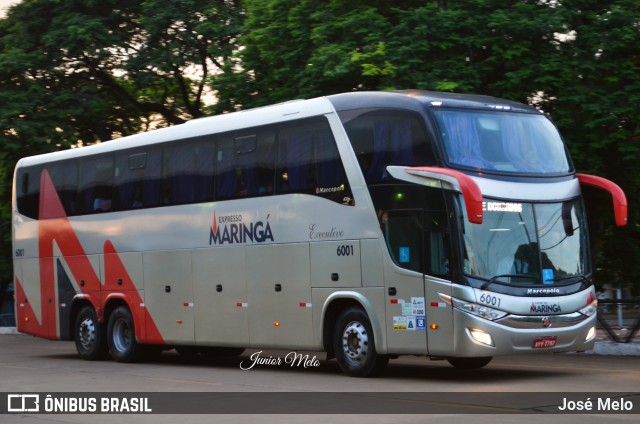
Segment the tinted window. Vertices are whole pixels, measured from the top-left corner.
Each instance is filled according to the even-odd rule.
[[[433,112],[436,118],[446,153],[447,160],[451,166],[500,173],[545,174],[568,174],[572,169],[562,140],[557,130],[545,116],[536,114],[513,113],[502,111],[490,111],[434,109]]]
[[[368,184],[374,184],[382,182],[387,176],[386,167],[390,165],[401,166],[423,166],[432,165],[436,163],[431,142],[428,137],[421,116],[413,112],[397,110],[375,109],[363,109],[340,112],[340,116],[357,157],[362,171]]]
[[[353,205],[352,195],[333,135],[325,117],[307,119],[185,140],[179,140],[150,148],[126,149],[113,154],[51,164],[47,167],[67,216],[221,200],[264,196],[276,194],[303,193],[315,195],[343,204]],[[16,187],[19,212],[34,218],[38,218],[40,168],[18,169]]]
[[[162,205],[161,163],[161,152],[158,148],[154,150],[134,152],[126,151],[115,153],[114,188],[113,210],[125,210]]]
[[[212,141],[203,140],[196,142],[182,141],[173,143],[164,149],[164,177],[166,196],[166,202],[171,205],[209,201],[213,200],[214,186],[215,146]]]
[[[40,179],[41,172],[39,167],[20,168],[16,175],[16,197],[18,212],[32,219],[37,219],[39,214]]]
[[[78,174],[77,165],[76,161],[67,161],[47,166],[46,168],[52,181],[67,216],[72,216],[76,214],[77,210],[77,196]]]
[[[275,136],[272,128],[264,127],[220,135],[217,147],[216,160],[217,164],[216,193],[216,199],[220,200],[249,197],[263,196],[273,194],[275,154]]]
[[[389,253],[395,264],[403,268],[435,276],[446,277],[450,276],[450,262],[451,252],[449,223],[446,205],[442,190],[405,184],[396,185],[380,185],[371,187],[370,192],[379,218],[382,231]]]
[[[106,212],[112,210],[113,204],[113,190],[114,162],[112,157],[105,156],[96,158],[83,158],[80,162],[79,189],[79,204],[78,213],[83,214],[102,212]]]
[[[278,193],[304,193],[317,195],[339,203],[348,204],[353,204],[353,198],[333,135],[326,119],[319,117],[293,122],[280,129],[278,141],[278,164],[277,187]]]

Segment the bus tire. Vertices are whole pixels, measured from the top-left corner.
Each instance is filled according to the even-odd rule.
[[[134,323],[133,317],[128,307],[124,306],[120,306],[115,308],[109,317],[107,331],[107,340],[111,357],[118,362],[130,363],[139,361],[144,356],[144,346],[138,343],[136,339]]]
[[[379,374],[388,364],[389,356],[378,354],[375,349],[375,342],[371,324],[368,316],[362,308],[353,306],[344,310],[337,319],[333,337],[334,352],[339,366],[344,373],[353,377],[369,377]]]
[[[492,359],[492,357],[480,357],[476,358],[448,358],[448,362],[456,368],[461,369],[469,370],[470,369],[478,369],[483,367],[487,365]]]
[[[75,319],[74,332],[74,338],[76,349],[80,357],[85,360],[97,360],[105,358],[108,350],[103,324],[99,323],[95,310],[90,306],[83,306],[80,310]]]

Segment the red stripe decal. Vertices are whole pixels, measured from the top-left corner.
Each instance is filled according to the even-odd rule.
[[[126,301],[134,317],[136,335],[143,342],[158,344],[165,344],[147,309],[139,307],[143,302],[139,293],[111,242],[107,240],[104,245],[105,281],[103,285],[87,256],[65,212],[48,172],[43,169],[40,184],[40,205],[38,226],[39,232],[39,241],[41,306],[43,321],[42,325],[37,323],[31,305],[27,304],[24,313],[33,317],[26,323],[20,323],[27,333],[53,339],[59,338],[59,332],[56,326],[58,312],[55,303],[49,301],[55,299],[54,242],[56,243],[61,255],[66,262],[76,281],[84,280],[85,284],[78,288],[93,305],[100,320],[106,299],[118,297]],[[25,298],[24,291],[16,277],[16,294]]]

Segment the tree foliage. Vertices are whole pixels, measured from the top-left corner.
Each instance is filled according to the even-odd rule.
[[[217,77],[229,69],[226,63],[231,61],[243,20],[243,12],[236,0],[25,0],[10,9],[6,18],[0,20],[0,110],[0,167],[3,187],[10,187],[11,171],[19,158],[77,145],[105,141],[145,130],[151,126],[177,124],[206,113],[205,99],[217,90]],[[10,231],[4,231],[0,243],[3,264],[11,264]],[[2,191],[3,222],[9,226],[10,189]],[[11,278],[6,266],[0,269],[0,282]]]

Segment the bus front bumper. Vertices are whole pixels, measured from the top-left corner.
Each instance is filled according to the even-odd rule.
[[[452,357],[477,357],[500,356],[518,354],[535,354],[549,352],[566,352],[591,350],[595,342],[596,315],[588,317],[578,313],[547,316],[508,316],[498,321],[490,321],[459,310],[454,309],[454,319],[455,337]]]

